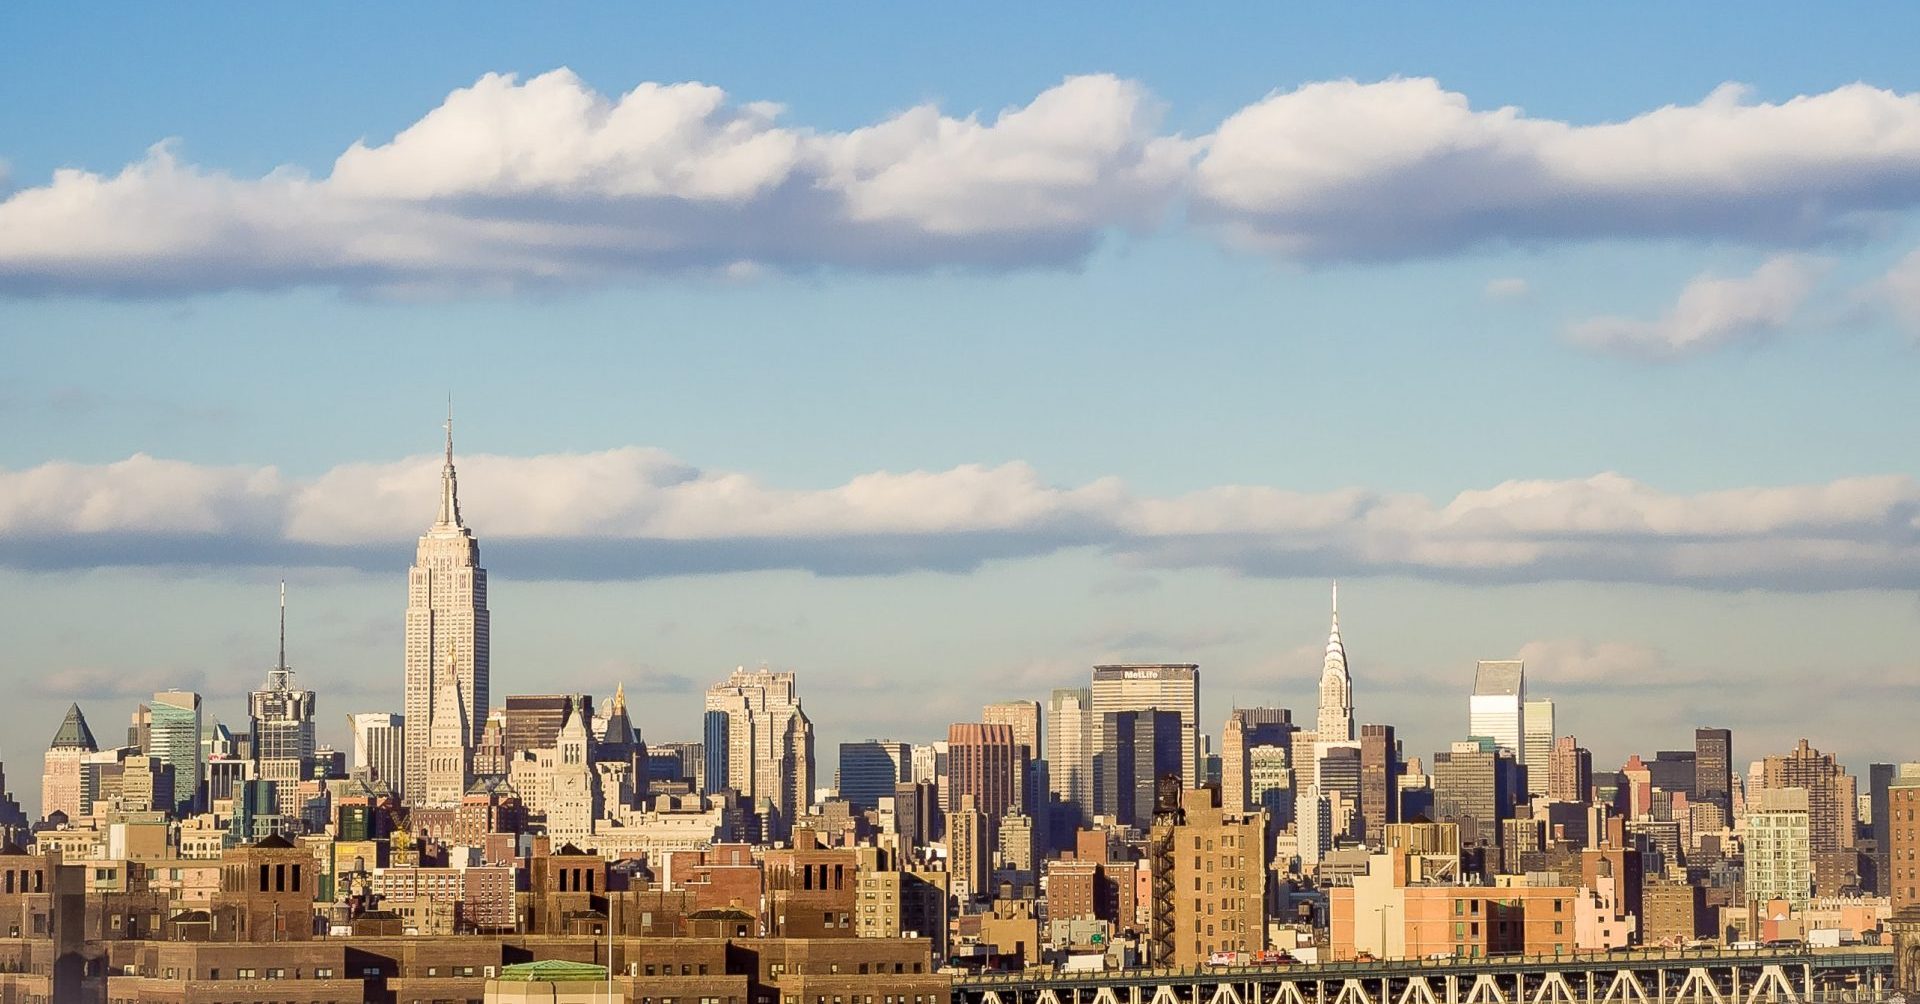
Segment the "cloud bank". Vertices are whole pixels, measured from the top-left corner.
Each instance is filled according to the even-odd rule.
[[[1780,256],[1767,261],[1746,277],[1698,276],[1685,285],[1673,307],[1656,320],[1644,320],[1614,316],[1594,318],[1571,325],[1566,332],[1569,342],[1598,351],[1656,360],[1669,360],[1766,339],[1788,327],[1813,289],[1824,265],[1801,257]]]
[[[1482,244],[1686,237],[1794,247],[1866,233],[1920,201],[1920,97],[1857,84],[1768,104],[1729,84],[1702,100],[1595,125],[1529,117],[1517,107],[1479,109],[1430,78],[1319,82],[1271,94],[1229,115],[1211,134],[1191,138],[1164,132],[1159,105],[1142,84],[1108,75],[1073,76],[1017,108],[961,116],[924,104],[846,132],[787,123],[778,104],[738,99],[706,83],[643,83],[618,96],[600,93],[564,68],[527,79],[492,73],[459,90],[387,141],[352,143],[321,177],[292,167],[242,178],[187,160],[173,140],[111,173],[67,167],[0,200],[0,292],[167,296],[218,290],[327,286],[382,293],[502,291],[701,271],[1072,267],[1114,230],[1142,232],[1182,219],[1231,244],[1296,259],[1394,259],[1450,253]]]
[[[1076,261],[1111,227],[1153,225],[1187,172],[1192,144],[1157,132],[1159,110],[1139,85],[1109,76],[1078,76],[992,118],[953,118],[925,105],[846,133],[782,126],[777,105],[734,102],[718,88],[700,84],[643,84],[618,98],[601,95],[565,69],[526,79],[492,73],[461,89],[385,144],[352,144],[322,179],[291,168],[248,180],[189,164],[170,141],[112,176],[68,168],[0,203],[0,289],[151,294],[322,284],[403,293],[421,288],[500,289],[595,281],[641,274],[749,266],[907,269],[942,265],[1008,267]]]
[[[1511,481],[1437,502],[1421,495],[1353,489],[1313,494],[1266,486],[1222,486],[1171,497],[1141,497],[1115,477],[1060,487],[1024,463],[865,474],[828,489],[777,489],[743,473],[700,469],[655,449],[632,447],[596,453],[517,457],[478,455],[461,460],[464,508],[497,572],[514,578],[592,580],[788,569],[827,575],[887,575],[919,570],[966,572],[990,560],[1038,557],[1073,548],[1094,548],[1137,568],[1214,568],[1265,577],[1394,574],[1461,582],[1624,581],[1705,587],[1798,590],[1920,586],[1920,485],[1903,476],[1849,478],[1823,484],[1672,494],[1614,473],[1563,481]],[[375,570],[403,568],[437,501],[437,457],[342,465],[308,481],[286,478],[272,468],[211,467],[139,456],[103,466],[54,463],[0,473],[0,564],[31,570],[136,565],[333,565]]]

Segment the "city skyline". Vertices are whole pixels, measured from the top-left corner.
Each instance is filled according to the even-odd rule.
[[[1920,60],[1920,7],[1608,4],[1405,7],[841,4],[814,6],[370,4],[87,7],[13,0],[0,15],[0,684],[0,1001],[114,1004],[367,1000],[913,1004],[1485,1001],[1908,1004],[1920,991],[1920,759],[1907,715],[1920,691]]]
[[[1360,721],[1373,721],[1366,716],[1364,680],[1357,685],[1348,674],[1345,646],[1341,637],[1338,616],[1338,586],[1336,582],[1333,587],[1333,622],[1319,676],[1304,705],[1269,700],[1265,703],[1294,710],[1296,714],[1345,717],[1350,727]],[[1440,736],[1430,751],[1414,745],[1405,745],[1405,756],[1425,759],[1432,754],[1444,753],[1451,743],[1488,733],[1488,727],[1475,728],[1470,706],[1487,670],[1488,660],[1478,660],[1474,671],[1462,685],[1451,691],[1443,680],[1432,681],[1435,685],[1431,691],[1420,694],[1420,698],[1431,712],[1431,697],[1451,697],[1458,706],[1460,725],[1451,729],[1443,723],[1450,715],[1443,700],[1438,715],[1416,715],[1400,721],[1383,722],[1394,728],[1405,743],[1407,736],[1435,735]],[[462,556],[470,550],[477,557],[477,536],[462,518],[453,457],[452,422],[450,417],[445,424],[447,438],[439,472],[438,513],[433,520],[427,534],[420,538],[421,555],[416,557],[415,577],[429,574],[429,569],[438,569],[438,564],[423,557],[432,549],[436,555],[447,546],[435,543],[442,538],[455,542]],[[1578,734],[1585,748],[1598,747],[1604,750],[1618,744],[1630,752],[1621,756],[1618,762],[1625,762],[1628,756],[1651,751],[1663,743],[1673,746],[1674,740],[1665,734],[1657,734],[1646,741],[1637,744],[1616,734],[1604,732],[1570,732],[1558,728],[1559,735]],[[1202,687],[1197,689],[1201,712],[1196,724],[1200,741],[1208,745],[1214,755],[1220,754],[1225,718],[1224,711],[1218,725],[1209,719],[1210,709],[1220,702],[1218,696]],[[660,713],[636,723],[639,732],[646,734],[649,720],[657,730],[664,720],[665,741],[698,741],[705,727],[691,724],[684,718]],[[279,655],[270,673],[269,686],[285,686],[284,682],[275,685],[276,675],[289,672],[286,650],[286,621],[285,580],[280,581]],[[468,750],[479,740],[479,724],[485,717],[485,708],[469,708],[463,693],[460,710]],[[881,734],[857,735],[851,732],[828,731],[829,740],[823,740],[823,749],[831,750],[841,743],[882,738]],[[1841,746],[1841,760],[1863,776],[1867,762],[1887,759],[1883,757],[1865,757],[1850,752],[1841,744],[1833,744]],[[934,741],[944,725],[929,731],[896,728],[888,737]],[[813,770],[816,786],[831,787],[832,771]],[[564,679],[557,681],[549,677],[547,691],[558,690],[571,693],[575,688]],[[448,659],[459,661],[460,650],[457,645],[448,648],[433,642],[432,647],[444,653]],[[354,740],[348,729],[332,743],[335,748],[350,748]],[[1737,761],[1737,765],[1759,762],[1765,754],[1759,750],[1776,748],[1762,743],[1751,758]],[[1047,685],[1047,691],[1075,685],[1074,679],[1063,677]],[[1596,680],[1569,680],[1571,694],[1581,694],[1583,684],[1591,684]],[[1255,706],[1263,702],[1244,703],[1236,695],[1228,699],[1227,708]],[[203,700],[221,695],[187,688],[168,688],[192,693]],[[392,712],[374,708],[356,707],[350,715]],[[777,672],[804,681],[806,673],[787,668]],[[709,694],[726,686],[726,681],[715,675],[717,682],[706,688]],[[1170,668],[1143,664],[1129,664],[1110,668]],[[616,693],[624,690],[626,680],[617,678],[611,686]],[[1525,660],[1495,661],[1493,665],[1514,667]],[[217,712],[210,708],[206,712],[207,729],[217,717]],[[753,672],[763,674],[774,671],[768,664],[760,664]],[[1097,682],[1100,664],[1081,667],[1083,672],[1091,669]],[[474,565],[474,569],[481,583],[485,583],[486,571]],[[1610,769],[1611,759],[1603,757],[1596,764],[1603,769]],[[258,700],[258,687],[248,689],[249,700]],[[901,720],[899,715],[890,711],[884,720],[896,722]],[[1521,727],[1513,721],[1502,727],[1509,731]],[[413,679],[413,668],[409,660],[406,679]],[[743,665],[732,671],[737,677],[748,668]],[[1332,691],[1328,690],[1330,678],[1339,680]],[[436,688],[441,687],[441,673],[435,673]],[[462,689],[472,686],[463,675],[461,682]],[[410,653],[415,646],[410,637],[406,649]],[[484,604],[485,589],[483,584],[478,592]],[[1291,683],[1296,692],[1302,685],[1298,680]],[[479,618],[483,626],[486,620],[484,608]],[[501,705],[496,700],[490,707],[497,711]],[[1390,688],[1398,682],[1390,678],[1386,683]],[[953,720],[965,720],[968,716],[963,713]],[[1330,707],[1326,701],[1330,696],[1336,701]],[[829,731],[835,727],[830,718],[827,723]],[[23,791],[18,794],[27,795],[31,804],[31,792]],[[83,696],[74,703],[89,703]],[[1777,748],[1786,750],[1789,745],[1781,744]],[[785,685],[792,687],[795,681],[790,681]],[[694,719],[699,718],[696,707]],[[1013,696],[1024,699],[1024,694]]]
[[[1748,11],[1737,39],[1711,10],[1611,13],[1242,11],[1216,24],[1136,11],[1135,30],[1087,33],[1093,7],[1053,19],[870,10],[806,18],[778,12],[582,12],[595,31],[512,11],[464,12],[456,42],[428,9],[335,20],[299,13],[300,46],[257,13],[72,15],[19,4],[0,12],[0,28],[32,43],[1,67],[0,334],[15,364],[0,382],[0,466],[0,675],[22,685],[0,714],[0,761],[18,762],[78,699],[101,734],[153,691],[185,687],[235,723],[272,652],[271,583],[291,582],[301,682],[321,695],[320,740],[345,747],[344,714],[396,710],[393,580],[430,512],[441,396],[461,399],[463,487],[497,584],[492,694],[628,688],[646,734],[696,739],[701,691],[736,665],[800,673],[823,747],[903,730],[875,704],[899,702],[916,736],[971,718],[975,689],[1040,701],[1102,662],[1198,662],[1207,680],[1199,723],[1216,737],[1232,705],[1314,708],[1328,579],[1345,580],[1358,724],[1391,721],[1409,750],[1429,756],[1465,732],[1457,695],[1479,661],[1514,659],[1604,765],[1725,724],[1750,748],[1787,749],[1803,735],[1854,765],[1903,759],[1896,709],[1916,696],[1920,575],[1912,314],[1919,73],[1899,42],[1920,14],[1878,11],[1879,32]],[[660,240],[583,251],[577,204]],[[475,239],[516,204],[554,240]],[[559,151],[515,174],[476,169],[523,150]],[[1328,149],[1333,179],[1273,150]],[[411,262],[379,258],[360,231],[414,248]],[[704,207],[687,218],[658,216],[663,195]],[[1450,175],[1440,149],[1467,150],[1470,170]]]

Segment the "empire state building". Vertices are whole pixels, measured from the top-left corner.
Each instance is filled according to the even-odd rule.
[[[452,674],[461,705],[482,715],[489,706],[489,619],[486,590],[486,572],[479,564],[479,544],[460,516],[453,456],[452,420],[449,414],[439,516],[419,540],[416,560],[409,574],[405,634],[405,698],[403,791],[410,796],[421,794],[428,774],[429,731],[436,697],[442,693],[446,675]]]

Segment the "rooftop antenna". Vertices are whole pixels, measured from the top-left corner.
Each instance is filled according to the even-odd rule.
[[[280,581],[279,616],[279,656],[277,668],[284,672],[289,668],[286,661],[286,586],[284,579]]]

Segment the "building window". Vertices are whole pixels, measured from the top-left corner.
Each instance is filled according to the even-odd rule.
[[[315,969],[315,979],[328,980],[333,978],[333,969],[329,967],[320,967]]]

